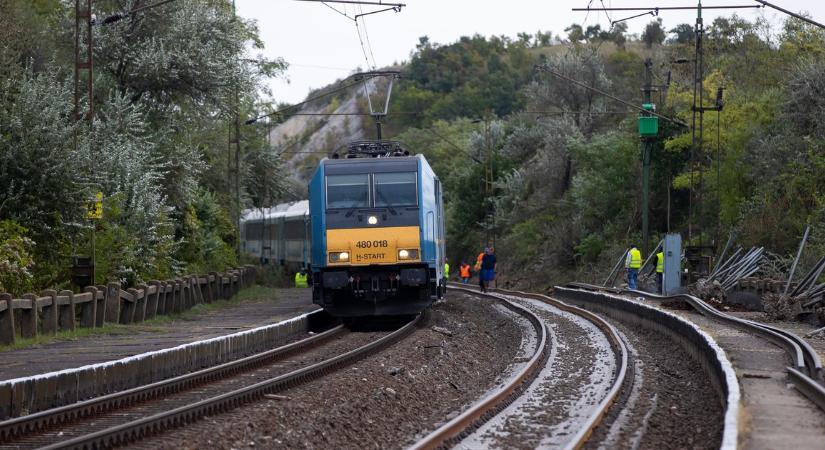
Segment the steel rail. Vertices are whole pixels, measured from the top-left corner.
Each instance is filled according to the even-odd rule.
[[[459,415],[426,436],[410,447],[410,450],[426,450],[440,448],[457,439],[466,431],[490,418],[486,417],[498,409],[507,405],[517,396],[520,387],[529,385],[538,373],[541,367],[546,361],[550,343],[546,326],[542,320],[530,311],[501,297],[476,291],[451,283],[451,288],[481,296],[493,298],[502,302],[506,307],[528,319],[534,327],[537,333],[537,343],[536,350],[526,365],[505,384],[476,403]]]
[[[49,428],[105,412],[124,408],[133,404],[183,391],[199,385],[220,379],[270,363],[274,360],[315,345],[340,334],[345,330],[342,324],[323,332],[305,339],[270,350],[201,370],[145,385],[67,405],[0,422],[0,445],[29,433],[43,431]]]
[[[570,287],[594,291],[607,291],[620,294],[626,293],[658,300],[684,300],[703,315],[731,324],[747,331],[756,333],[773,342],[788,352],[793,362],[793,367],[787,367],[789,379],[796,389],[825,412],[825,386],[823,382],[823,372],[821,359],[815,349],[802,338],[793,333],[778,327],[736,317],[720,311],[695,296],[684,294],[679,294],[671,296],[664,296],[636,290],[628,290],[616,288],[608,288],[582,283],[568,283]]]
[[[412,332],[421,317],[420,313],[407,324],[395,331],[379,339],[353,350],[288,373],[204,400],[103,430],[42,447],[43,450],[69,449],[92,449],[109,448],[138,440],[165,430],[194,422],[205,416],[209,416],[236,408],[246,403],[259,399],[265,394],[276,392],[310,381],[364,357],[371,353],[379,350]]]
[[[533,299],[546,303],[572,314],[582,317],[592,323],[603,332],[617,352],[617,371],[616,378],[608,393],[585,420],[585,425],[579,429],[565,448],[572,449],[579,449],[587,442],[593,431],[600,423],[609,409],[618,397],[628,371],[628,351],[615,328],[599,316],[586,310],[543,295],[494,289],[501,294]],[[525,385],[525,380],[532,379],[527,373],[537,374],[541,362],[546,360],[546,355],[540,355],[538,350],[530,361],[509,383],[479,402],[411,447],[416,450],[438,448],[461,435],[467,430],[475,426],[481,418],[515,396],[520,386]],[[540,349],[550,344],[546,337],[546,326],[543,321],[527,309],[515,304],[502,295],[484,294],[451,282],[451,288],[499,300],[517,311],[526,311],[533,323],[537,321],[543,331]],[[543,348],[542,353],[547,353]]]
[[[628,350],[615,327],[598,315],[585,309],[571,305],[545,295],[507,290],[498,288],[493,290],[507,295],[511,295],[529,298],[547,303],[562,310],[582,317],[589,321],[602,331],[611,343],[615,350],[619,352],[617,359],[619,369],[611,389],[587,419],[584,426],[579,429],[574,436],[573,440],[566,445],[564,449],[579,449],[583,447],[615,401],[619,396],[628,371]]]

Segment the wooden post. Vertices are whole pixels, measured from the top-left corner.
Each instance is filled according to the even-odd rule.
[[[58,326],[58,313],[59,309],[56,298],[58,294],[53,290],[45,290],[40,294],[44,297],[49,297],[49,303],[43,305],[42,311],[43,311],[42,329],[44,333],[56,333]]]
[[[73,292],[69,290],[63,290],[58,294],[58,298],[67,298],[66,300],[62,300],[58,302],[56,297],[55,301],[59,303],[58,307],[59,313],[58,321],[61,330],[66,330],[75,331],[75,307],[73,295]]]
[[[215,287],[216,282],[217,278],[217,272],[209,272],[207,275],[207,291],[208,299],[210,303],[216,301],[218,297]]]
[[[95,301],[95,327],[102,327],[104,323],[106,312],[106,300],[107,290],[106,286],[102,285],[97,285],[96,288],[98,292]]]
[[[148,291],[148,285],[144,284],[140,284],[137,288],[143,292],[141,299],[136,299],[136,306],[135,321],[139,322],[143,322],[145,319],[149,296]]]
[[[0,344],[7,345],[14,344],[16,336],[12,300],[12,296],[7,293],[2,293],[0,296]]]
[[[120,310],[121,306],[120,293],[120,283],[109,283],[106,292],[106,304],[105,321],[108,322],[118,323],[120,319]]]
[[[36,295],[32,294],[24,294],[22,298],[30,302],[30,309],[21,309],[21,321],[20,325],[21,335],[24,338],[32,338],[36,337],[38,330],[38,312],[36,299]]]
[[[159,309],[158,309],[162,293],[163,287],[162,282],[155,280],[149,281],[149,285],[155,287],[156,290],[155,294],[150,297],[147,303],[146,318],[150,318],[155,317],[158,313]]]
[[[90,293],[92,297],[92,301],[82,304],[81,309],[81,318],[80,325],[81,327],[94,328],[97,315],[96,308],[97,310],[97,299],[98,291],[96,287],[92,286],[87,286],[83,291]]]
[[[120,323],[127,324],[134,322],[137,302],[137,290],[133,288],[128,288],[125,292],[121,290],[120,294],[121,308]]]

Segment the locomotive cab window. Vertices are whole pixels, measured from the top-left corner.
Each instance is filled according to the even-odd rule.
[[[375,206],[380,207],[414,206],[418,205],[417,196],[417,184],[415,172],[399,172],[395,173],[378,173],[374,174]]]
[[[369,188],[369,174],[348,174],[346,175],[327,175],[327,208],[333,209],[338,208],[370,207]]]

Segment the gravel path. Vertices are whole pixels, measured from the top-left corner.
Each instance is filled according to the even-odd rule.
[[[457,447],[463,449],[492,448],[552,448],[565,446],[610,389],[617,369],[614,354],[609,342],[602,332],[589,321],[536,300],[508,297],[513,301],[528,308],[547,323],[551,341],[551,348],[547,363],[524,393],[501,412],[461,442]]]
[[[491,389],[516,356],[522,339],[520,327],[494,307],[493,302],[450,291],[447,302],[440,302],[431,309],[420,328],[411,335],[380,353],[322,378],[286,391],[287,399],[260,402],[139,443],[135,447],[176,449],[181,448],[399,448],[406,447],[456,414]]]
[[[587,448],[616,449],[701,449],[718,448],[721,441],[724,411],[717,393],[701,366],[678,344],[663,334],[635,325],[631,326],[614,320],[609,320],[621,334],[631,353],[629,360],[632,365],[633,377],[628,377],[618,402],[611,408],[611,412],[589,441]]]

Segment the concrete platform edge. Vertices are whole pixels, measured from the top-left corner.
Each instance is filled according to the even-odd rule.
[[[226,362],[271,348],[295,333],[307,331],[314,316],[320,309],[277,323],[218,337],[188,343],[169,348],[135,355],[120,359],[36,375],[0,381],[0,420],[16,417],[131,388]]]

